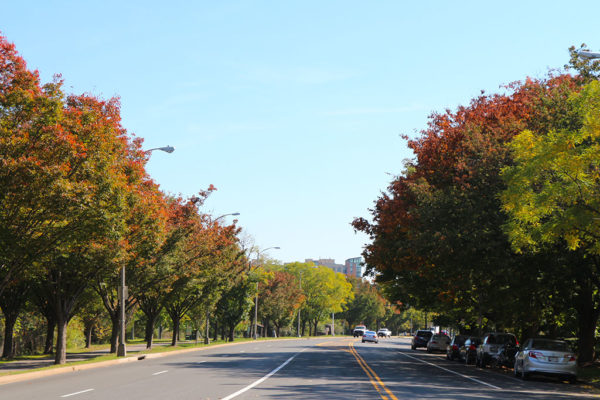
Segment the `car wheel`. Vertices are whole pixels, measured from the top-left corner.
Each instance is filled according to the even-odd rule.
[[[362,343],[365,343],[365,340],[362,340]]]
[[[416,350],[416,346],[412,345],[411,344],[411,349],[414,350]]]
[[[576,384],[577,382],[577,378],[576,376],[572,376],[568,378],[568,382],[571,384]]]

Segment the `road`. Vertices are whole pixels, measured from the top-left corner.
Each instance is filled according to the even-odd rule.
[[[531,400],[600,398],[592,389],[580,384],[573,385],[548,379],[521,381],[508,374],[490,370],[483,370],[446,360],[441,354],[429,354],[421,350],[410,350],[408,339],[383,339],[378,344],[364,343],[351,338],[334,338],[247,342],[125,364],[64,374],[0,386],[0,399],[22,400],[43,399],[70,399],[74,400],[115,399],[211,399],[235,400],[250,399],[390,399],[520,399]]]

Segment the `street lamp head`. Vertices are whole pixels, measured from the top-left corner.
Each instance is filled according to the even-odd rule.
[[[150,153],[155,150],[160,150],[169,153],[173,153],[175,149],[173,146],[165,146],[163,147],[153,148],[145,151],[145,153]]]
[[[230,214],[233,216],[238,216],[241,214],[238,212]]]
[[[280,249],[280,247],[273,247],[273,249]]]
[[[600,58],[600,53],[592,52],[584,50],[579,50],[575,52],[579,55],[579,57],[587,59],[596,59]]]

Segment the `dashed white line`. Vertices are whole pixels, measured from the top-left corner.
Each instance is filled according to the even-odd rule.
[[[92,391],[95,390],[92,388],[90,389],[88,389],[72,393],[60,396],[63,398],[64,398],[80,394]]]
[[[305,348],[288,359],[282,364],[278,367],[262,378],[249,385],[242,389],[226,397],[222,398],[222,400],[230,400],[234,398],[256,386],[263,382],[276,373],[284,367],[289,363],[297,356],[301,353],[306,350]]]
[[[160,371],[152,374],[154,376],[166,373],[167,372],[169,371],[167,370],[162,370],[164,371]]]
[[[418,361],[426,364],[443,370],[450,373],[455,374],[464,378],[474,381],[478,383],[492,388],[497,390],[501,390],[501,388],[487,383],[477,379],[459,373],[432,363],[422,360],[416,357],[411,356],[405,353],[400,351],[399,353],[402,355]]]

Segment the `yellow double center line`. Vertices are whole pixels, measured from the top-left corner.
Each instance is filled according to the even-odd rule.
[[[399,400],[387,388],[378,376],[370,367],[366,362],[358,353],[354,347],[354,342],[349,343],[350,352],[356,359],[359,364],[364,371],[368,376],[371,383],[378,392],[382,399],[387,400]]]

